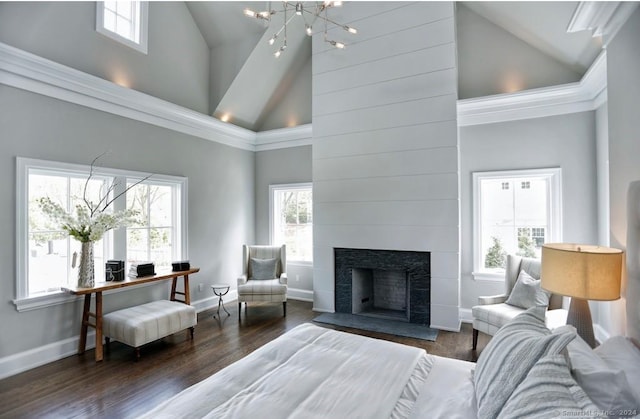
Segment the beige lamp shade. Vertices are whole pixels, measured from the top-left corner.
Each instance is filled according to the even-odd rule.
[[[588,300],[615,300],[620,298],[620,291],[623,257],[623,250],[599,246],[564,243],[551,243],[542,245],[541,270],[541,287],[553,293]]]

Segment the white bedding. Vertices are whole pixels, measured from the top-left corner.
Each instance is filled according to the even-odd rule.
[[[474,364],[429,355],[421,349],[318,327],[311,324],[303,324],[226,368],[168,400],[143,417],[152,418],[251,418],[258,417],[281,418],[371,418],[475,417],[475,405],[470,371]]]

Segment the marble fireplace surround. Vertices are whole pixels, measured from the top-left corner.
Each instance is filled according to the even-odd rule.
[[[335,312],[352,314],[352,269],[365,269],[403,271],[407,272],[408,279],[409,307],[409,323],[425,324],[430,325],[430,252],[383,250],[340,248],[334,248],[335,274]]]

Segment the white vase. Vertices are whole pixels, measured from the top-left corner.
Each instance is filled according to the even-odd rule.
[[[87,288],[94,287],[95,283],[94,266],[94,253],[93,255],[94,244],[93,240],[86,242],[81,242],[81,248],[80,261],[78,273],[78,287]]]

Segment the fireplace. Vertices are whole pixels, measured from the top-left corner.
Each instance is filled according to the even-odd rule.
[[[382,250],[339,248],[334,248],[335,266],[335,312],[381,317],[429,325],[430,321],[430,252]]]

